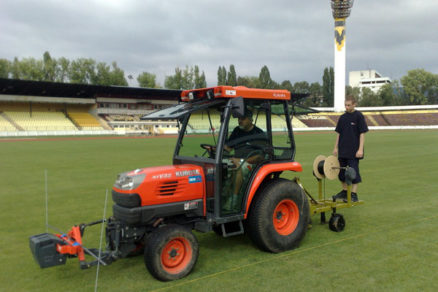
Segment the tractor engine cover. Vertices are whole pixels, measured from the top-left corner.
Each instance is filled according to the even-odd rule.
[[[203,215],[204,211],[204,206],[203,201],[205,197],[205,177],[203,168],[201,166],[189,164],[176,165],[144,168],[120,174],[119,175],[113,187],[112,194],[114,203],[113,210],[114,216],[129,224],[146,223],[153,218],[160,216],[168,216],[191,213],[194,215]]]

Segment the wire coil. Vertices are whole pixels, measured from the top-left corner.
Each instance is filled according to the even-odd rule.
[[[313,163],[313,172],[315,176],[319,179],[328,178],[326,179],[332,180],[336,179],[338,176],[340,171],[340,167],[338,159],[334,156],[333,155],[326,157],[324,155],[320,155],[315,158],[315,159]]]

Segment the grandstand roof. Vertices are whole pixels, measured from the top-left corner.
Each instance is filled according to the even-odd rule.
[[[33,81],[0,78],[0,94],[11,95],[57,97],[80,98],[110,97],[121,98],[135,98],[160,100],[178,100],[180,96],[181,90],[155,89],[134,87],[114,86],[106,86],[82,84],[64,83]]]

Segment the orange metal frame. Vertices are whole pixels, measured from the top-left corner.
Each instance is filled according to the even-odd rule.
[[[190,93],[194,94],[196,99],[203,98],[207,98],[207,92],[212,91],[215,98],[235,98],[239,97],[256,99],[279,100],[291,100],[291,93],[287,90],[281,90],[259,89],[249,88],[242,86],[233,87],[231,86],[218,86],[214,87],[208,88],[189,90],[186,90],[181,93],[181,101],[190,101]]]
[[[62,234],[56,234],[57,237],[63,240],[66,244],[66,245],[57,244],[57,249],[58,253],[62,254],[77,255],[80,262],[81,261],[85,261],[85,255],[84,250],[82,247],[82,237],[79,226],[73,226],[70,231],[66,234],[60,235]]]

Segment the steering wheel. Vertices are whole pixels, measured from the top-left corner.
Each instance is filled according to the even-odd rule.
[[[204,153],[208,153],[210,158],[214,158],[215,156],[215,154],[216,146],[209,144],[202,143],[201,145],[200,143],[200,146],[201,148],[206,150],[207,151],[202,154],[203,157],[206,154]]]

